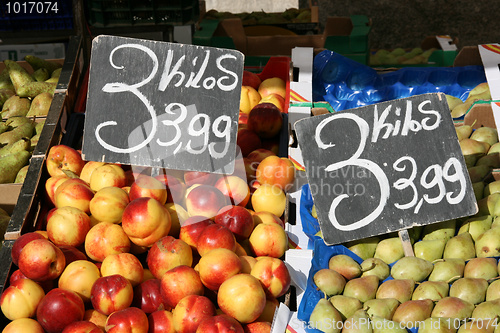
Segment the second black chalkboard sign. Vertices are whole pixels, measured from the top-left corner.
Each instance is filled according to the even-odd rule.
[[[432,93],[405,98],[325,115],[304,118],[296,123],[295,127],[320,225],[325,243],[331,245],[405,229],[475,214],[478,208],[464,159],[444,94]]]
[[[238,51],[233,50],[102,35],[96,37],[92,43],[87,106],[85,121],[82,154],[86,160],[184,170],[192,170],[219,173],[229,173],[233,171],[236,152],[236,138],[244,55]]]

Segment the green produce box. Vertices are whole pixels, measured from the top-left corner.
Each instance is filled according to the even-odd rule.
[[[235,49],[239,50],[246,55],[246,63],[250,64],[255,62],[255,58],[275,56],[291,56],[291,50],[295,47],[312,47],[317,50],[328,49],[364,64],[368,63],[369,50],[368,45],[368,36],[371,29],[371,21],[364,15],[354,15],[350,17],[329,17],[324,30],[322,34],[310,35],[286,35],[282,34],[254,36],[246,34],[241,18],[233,18],[221,20],[202,20],[193,37],[193,44],[207,46]]]

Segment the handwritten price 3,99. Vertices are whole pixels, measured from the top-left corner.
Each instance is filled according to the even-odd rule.
[[[420,174],[415,159],[409,156],[403,156],[395,161],[392,166],[395,171],[408,174],[393,182],[392,187],[400,191],[411,191],[411,199],[407,202],[394,203],[395,208],[402,210],[412,209],[415,214],[419,212],[424,202],[428,204],[438,204],[445,199],[450,205],[459,204],[466,195],[466,177],[460,161],[454,157],[449,158],[443,165],[435,164],[429,166]],[[349,197],[347,193],[340,194],[333,199],[328,214],[330,221],[335,228],[342,231],[350,231],[359,229],[366,226],[374,221],[381,215],[387,204],[390,195],[391,185],[387,176],[382,168],[374,162],[361,157],[366,145],[370,132],[370,127],[366,120],[354,114],[348,113],[342,113],[332,117],[326,118],[317,125],[315,133],[315,140],[319,148],[325,150],[335,147],[336,143],[324,142],[321,137],[326,125],[332,121],[340,119],[346,119],[355,122],[359,130],[360,140],[357,149],[350,157],[345,160],[327,165],[325,171],[330,172],[346,167],[352,166],[364,168],[371,172],[375,177],[379,185],[380,197],[376,208],[369,214],[358,221],[345,225],[340,224],[337,215],[337,208],[343,200]],[[453,191],[447,191],[447,186],[451,183],[459,183],[458,192],[455,186]],[[422,124],[413,131],[432,130],[437,126],[427,128]]]

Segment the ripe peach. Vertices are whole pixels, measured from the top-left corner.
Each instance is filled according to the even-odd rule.
[[[60,277],[58,283],[59,288],[71,290],[77,293],[85,303],[90,301],[90,287],[101,275],[99,268],[93,263],[87,260],[78,260],[67,265]]]
[[[255,212],[266,211],[270,212],[277,216],[281,217],[283,214],[286,207],[286,195],[280,187],[274,185],[266,184],[261,184],[254,192],[251,198],[252,207]]]
[[[165,273],[161,278],[160,290],[166,309],[172,309],[176,307],[180,300],[189,295],[204,295],[205,290],[199,275],[192,267],[185,265],[181,265],[173,268]]]
[[[278,77],[272,77],[270,78],[264,79],[259,86],[258,91],[262,97],[264,97],[269,95],[273,93],[275,93],[279,95],[284,98],[286,97],[286,82],[282,79]]]
[[[93,191],[97,191],[105,187],[113,186],[116,187],[124,187],[126,184],[126,177],[125,172],[121,166],[117,164],[107,163],[105,164],[94,169],[95,170],[91,173],[90,182],[89,181],[90,187]]]
[[[246,181],[238,176],[228,175],[230,176],[225,175],[216,182],[215,187],[221,191],[227,198],[232,205],[236,205],[240,206],[245,207],[250,199],[250,190]]]
[[[103,260],[100,268],[102,276],[108,276],[116,274],[120,274],[129,280],[133,288],[134,287],[143,281],[144,270],[142,264],[136,256],[130,253],[119,253],[117,254],[110,254]]]
[[[90,212],[96,220],[114,223],[120,223],[124,209],[129,204],[130,200],[126,191],[118,187],[104,187],[96,192],[90,203]]]
[[[155,242],[148,252],[146,260],[147,260],[147,264],[152,274],[159,279],[168,271],[177,266],[184,265],[191,266],[193,262],[193,256],[191,247],[185,241],[166,235],[156,242]]]
[[[80,174],[80,179],[84,180],[87,184],[90,184],[90,180],[92,172],[97,168],[101,166],[106,164],[106,162],[92,161],[86,161],[85,165],[84,165]]]
[[[253,216],[253,220],[255,225],[263,223],[275,223],[279,225],[283,228],[285,228],[285,224],[284,224],[283,220],[274,214],[267,211],[259,211],[261,212],[256,212],[251,216]]]
[[[121,225],[108,222],[100,222],[90,229],[86,237],[84,246],[87,256],[93,260],[101,262],[110,254],[124,253],[130,251],[130,239],[124,231]]]
[[[254,131],[260,138],[265,139],[272,138],[277,136],[281,130],[283,123],[283,117],[281,113],[280,109],[271,103],[260,103],[253,108],[250,112],[247,124],[249,130]]]
[[[242,79],[242,86],[250,86],[254,88],[254,89],[258,89],[259,86],[262,82],[261,78],[255,73],[252,72],[244,69]]]
[[[232,232],[228,228],[223,225],[215,223],[207,226],[202,230],[198,238],[196,245],[197,250],[200,255],[203,256],[211,250],[218,248],[225,248],[230,250],[234,252],[236,249],[236,240]]]
[[[74,246],[78,246],[83,244],[86,236],[90,228],[90,217],[84,212],[77,208],[69,206],[63,206],[65,207],[56,208],[48,219],[46,228],[49,239],[57,246],[65,245]]]
[[[291,279],[289,272],[284,262],[280,259],[272,257],[261,257],[254,265],[251,271],[251,274],[260,280],[267,294],[275,298],[277,298],[285,294],[290,287]]]
[[[199,216],[204,216],[208,218],[213,219],[216,215],[219,210],[227,204],[226,198],[220,190],[213,186],[207,185],[199,185],[193,189],[187,194],[186,201],[186,208],[188,213],[192,216],[198,215]]]
[[[280,259],[288,248],[288,237],[284,229],[279,225],[275,223],[264,224],[264,223],[256,225],[249,238],[250,247],[256,256],[268,256]]]
[[[142,197],[131,201],[124,210],[122,217],[122,224],[123,230],[134,244],[141,246],[151,246],[157,241],[169,233],[171,225],[171,219],[170,214],[165,206],[155,199],[148,197]]]
[[[268,156],[260,162],[257,168],[256,173],[256,177],[257,181],[261,184],[268,184],[277,186],[284,191],[289,190],[293,185],[295,178],[295,168],[291,160],[285,157],[281,158],[277,156]]]
[[[147,175],[142,175],[137,177],[135,181],[131,184],[129,192],[129,196],[131,201],[137,198],[144,197],[149,197],[158,200],[163,206],[167,200],[168,192],[165,184],[159,180],[151,176]]]
[[[276,93],[272,93],[268,95],[263,97],[259,102],[259,104],[262,103],[271,103],[275,105],[281,112],[284,112],[285,110],[285,98],[280,95]]]
[[[240,104],[239,108],[241,112],[245,113],[249,113],[252,108],[256,105],[258,104],[262,97],[261,96],[259,92],[254,88],[250,86],[242,86],[241,89]]]
[[[46,165],[47,170],[50,176],[65,175],[64,171],[68,171],[75,174],[75,175],[79,176],[85,163],[83,160],[80,152],[73,148],[65,145],[60,145],[51,146],[48,152],[47,156]]]
[[[232,276],[241,272],[242,267],[242,263],[237,255],[231,250],[223,248],[217,248],[209,251],[200,258],[199,265],[199,273],[202,283],[208,288],[212,290],[217,291],[223,282]]]
[[[85,182],[78,178],[70,178],[58,186],[54,194],[54,201],[56,207],[60,207],[69,206],[77,208],[84,212],[88,214],[90,213],[90,202],[94,195],[94,192]]]

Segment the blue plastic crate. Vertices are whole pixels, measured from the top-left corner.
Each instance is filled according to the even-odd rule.
[[[55,0],[48,6],[45,1],[35,2],[33,6],[29,1],[22,0],[14,1],[7,0],[0,3],[0,31],[13,32],[17,32],[39,30],[69,30],[73,29],[73,13],[71,0]]]

